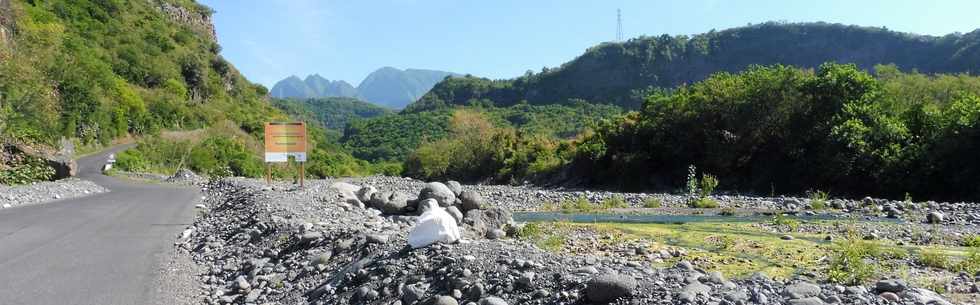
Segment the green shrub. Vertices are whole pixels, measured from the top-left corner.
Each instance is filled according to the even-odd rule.
[[[14,161],[6,165],[7,167],[0,171],[0,184],[5,185],[13,185],[26,184],[38,181],[45,181],[53,179],[56,171],[52,168],[42,159],[25,155],[19,154],[14,156]]]
[[[643,203],[644,208],[658,208],[662,207],[662,201],[659,197],[647,197],[644,201],[644,205]]]
[[[708,197],[698,198],[689,201],[689,206],[692,208],[717,208],[719,205],[717,201]]]
[[[796,231],[800,225],[800,222],[785,215],[780,213],[775,214],[771,220],[771,224],[775,226],[787,226],[792,231]]]
[[[965,247],[977,248],[980,247],[980,235],[969,235],[964,237],[962,241],[962,245]]]
[[[951,262],[950,256],[942,250],[938,249],[927,248],[919,251],[917,262],[924,266],[929,267],[941,269],[947,269],[952,267]]]
[[[827,272],[828,281],[839,284],[846,285],[861,285],[876,275],[877,271],[877,267],[868,261],[870,259],[880,254],[881,251],[878,245],[871,242],[862,240],[852,235],[839,242],[833,247],[829,266]]]
[[[818,191],[809,191],[808,194],[810,201],[810,207],[815,210],[822,210],[827,208],[828,204],[829,194],[825,192],[817,190]]]
[[[965,272],[969,274],[975,274],[980,271],[980,248],[972,247],[967,251],[967,255],[954,266],[953,270],[959,272]]]
[[[630,208],[628,203],[621,197],[617,195],[604,199],[600,204],[599,207],[601,209]]]
[[[595,212],[599,210],[598,206],[591,203],[587,198],[583,196],[573,200],[568,200],[561,202],[559,206],[561,211],[564,213],[590,213]]]

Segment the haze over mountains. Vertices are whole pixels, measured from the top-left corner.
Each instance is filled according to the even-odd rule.
[[[270,93],[275,98],[297,98],[301,99],[329,97],[353,97],[386,107],[400,109],[415,101],[426,93],[436,84],[448,76],[459,76],[455,73],[435,70],[415,69],[408,69],[402,70],[391,67],[383,67],[368,75],[356,88],[344,80],[329,80],[317,74],[309,75],[304,80],[294,75],[275,83]]]

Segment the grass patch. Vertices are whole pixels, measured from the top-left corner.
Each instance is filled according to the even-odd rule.
[[[716,208],[719,206],[717,201],[714,200],[709,197],[704,197],[700,198],[689,200],[689,207],[694,208]]]
[[[980,235],[970,235],[965,237],[964,237],[962,242],[960,243],[965,247],[969,247],[973,248],[980,247]]]
[[[654,197],[649,197],[644,200],[643,205],[644,208],[659,208],[663,206],[662,201],[660,198]]]
[[[929,248],[924,248],[919,251],[916,261],[922,265],[928,267],[936,268],[941,269],[948,269],[952,266],[950,257],[947,253],[940,249],[931,247]]]
[[[784,226],[788,227],[792,231],[796,231],[799,227],[801,223],[797,220],[786,216],[782,214],[775,214],[771,220],[770,223],[775,226]]]
[[[814,210],[825,210],[828,206],[829,195],[827,192],[816,190],[818,191],[813,191],[807,192],[810,200],[810,207]]]

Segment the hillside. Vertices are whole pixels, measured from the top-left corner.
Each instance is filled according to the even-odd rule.
[[[402,70],[390,67],[383,67],[371,73],[355,88],[343,80],[328,80],[316,74],[308,76],[304,80],[296,76],[291,76],[276,83],[271,90],[271,96],[278,98],[296,98],[301,99],[325,97],[356,97],[384,107],[400,109],[415,101],[429,91],[433,86],[448,76],[455,76],[455,73],[434,70],[414,69]]]
[[[343,97],[328,97],[326,98],[312,98],[304,100],[292,99],[277,99],[273,100],[273,104],[293,118],[309,122],[314,122],[326,128],[334,130],[343,130],[346,125],[351,121],[355,119],[363,119],[376,117],[393,113],[390,109],[382,107],[353,98]]]
[[[248,81],[233,65],[222,58],[211,19],[212,9],[189,0],[112,1],[4,1],[0,2],[0,107],[0,182],[10,184],[57,178],[36,156],[24,157],[24,151],[57,151],[73,142],[92,151],[122,138],[136,137],[140,146],[119,155],[119,169],[173,173],[179,166],[210,175],[262,176],[261,143],[264,122],[291,119],[268,101],[266,88]],[[368,164],[355,159],[328,140],[322,128],[312,126],[308,173],[314,176],[363,174],[368,171]],[[195,137],[174,139],[157,136],[166,130],[200,130]],[[286,175],[285,169],[273,174]]]
[[[474,77],[452,78],[439,83],[419,101],[405,108],[410,111],[440,108],[446,105],[487,104],[506,106],[525,100],[531,104],[565,103],[573,99],[581,99],[596,103],[608,103],[634,109],[638,108],[648,87],[669,88],[702,80],[712,73],[741,71],[752,65],[780,64],[813,69],[825,62],[853,63],[866,70],[877,64],[895,64],[903,69],[931,73],[980,73],[980,31],[939,37],[915,35],[876,28],[823,23],[788,24],[784,23],[766,23],[688,36],[641,37],[621,43],[604,43],[589,49],[582,55],[559,67],[507,80],[492,80]]]

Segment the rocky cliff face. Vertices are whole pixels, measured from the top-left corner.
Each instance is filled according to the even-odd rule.
[[[8,41],[11,31],[13,23],[10,10],[9,4],[9,0],[0,0],[0,44],[4,44]]]
[[[198,3],[198,7],[190,8],[175,5],[165,1],[159,0],[155,0],[156,4],[160,10],[170,17],[170,19],[176,23],[185,25],[216,42],[217,41],[215,28],[213,24],[211,15],[212,13],[211,9]],[[0,0],[1,1],[9,1],[7,0]]]

